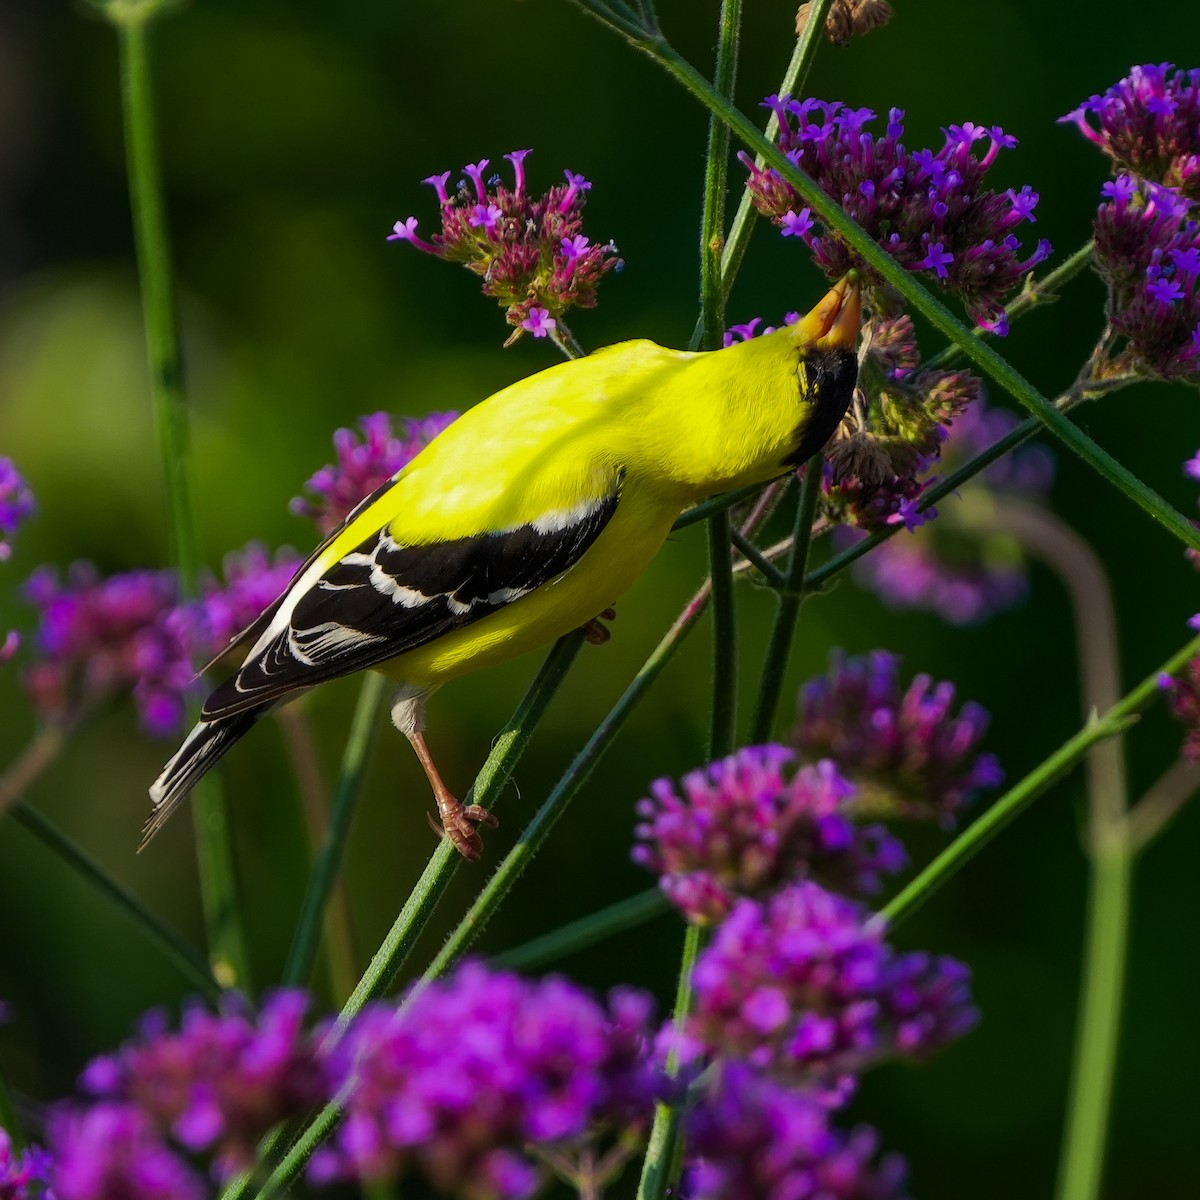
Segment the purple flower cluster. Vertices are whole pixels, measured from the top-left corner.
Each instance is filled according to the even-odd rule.
[[[1134,65],[1129,74],[1100,95],[1094,95],[1059,120],[1074,123],[1080,132],[1112,158],[1114,169],[1165,185],[1193,200],[1200,200],[1200,70],[1176,70],[1173,63]]]
[[[312,1161],[314,1178],[394,1179],[416,1169],[441,1193],[479,1197],[526,1197],[539,1188],[544,1172],[526,1146],[554,1147],[561,1156],[586,1153],[600,1132],[623,1136],[649,1122],[659,1081],[648,1065],[651,1001],[630,990],[612,992],[607,1008],[564,978],[530,981],[468,962],[447,979],[419,986],[397,1008],[380,1005],[363,1011],[334,1053],[335,1082],[345,1096],[346,1115],[332,1146]]]
[[[139,570],[102,578],[91,564],[75,563],[63,583],[52,568],[42,567],[27,581],[25,596],[41,613],[33,644],[35,660],[25,671],[25,689],[40,718],[47,723],[69,724],[87,709],[124,691],[132,691],[145,727],[156,735],[172,734],[182,720],[185,693],[192,678],[182,631],[168,619],[178,600],[176,579],[170,571]]]
[[[690,1037],[720,1056],[744,1059],[756,1069],[799,1083],[828,1079],[898,1055],[922,1057],[959,1036],[974,1025],[978,1016],[970,1001],[968,968],[954,959],[895,953],[883,939],[883,923],[851,900],[831,894],[813,882],[797,882],[763,903],[740,899],[698,961],[694,972],[695,1008],[687,1026]]]
[[[37,1147],[30,1147],[22,1152],[15,1150],[8,1134],[4,1128],[0,1126],[0,1200],[55,1200],[54,1192],[50,1190],[51,1160],[49,1154]]]
[[[306,1027],[307,996],[297,991],[282,991],[269,998],[256,1017],[228,999],[221,1014],[212,1014],[197,1006],[185,1012],[178,1032],[169,1031],[163,1014],[153,1012],[144,1020],[139,1036],[112,1055],[92,1061],[80,1080],[84,1091],[102,1099],[101,1109],[131,1109],[152,1123],[155,1139],[169,1136],[189,1152],[214,1155],[218,1176],[226,1177],[250,1163],[258,1140],[279,1121],[302,1114],[330,1094],[315,1037]],[[56,1139],[56,1150],[61,1163],[72,1142]]]
[[[1001,149],[1016,146],[1016,140],[998,128],[972,124],[950,125],[941,149],[910,151],[901,143],[903,111],[891,108],[882,138],[865,129],[877,117],[873,110],[813,99],[799,101],[786,96],[769,96],[764,102],[780,120],[780,149],[906,269],[930,274],[943,289],[960,297],[972,317],[983,327],[1003,335],[1008,327],[1002,304],[1030,269],[1049,255],[1050,244],[1043,240],[1024,258],[1015,228],[1033,219],[1038,197],[1028,186],[999,193],[984,188],[985,176]],[[830,278],[837,278],[853,267],[861,271],[870,290],[880,293],[882,282],[833,232],[818,234],[810,211],[794,188],[773,169],[758,169],[745,152],[739,156],[750,171],[748,187],[756,207],[780,226],[785,236],[801,237]],[[877,293],[873,307],[887,309]]]
[[[845,1135],[830,1126],[828,1110],[808,1093],[783,1086],[738,1062],[720,1064],[715,1081],[686,1119],[687,1146],[681,1195],[693,1200],[904,1200],[907,1171],[903,1160],[892,1154],[877,1160],[878,1135],[864,1126]]]
[[[333,440],[338,462],[321,468],[304,486],[311,495],[293,499],[290,506],[295,514],[312,519],[322,536],[329,534],[366,498],[386,483],[458,416],[455,412],[434,413],[418,419],[404,418],[401,433],[394,432],[389,413],[381,412],[360,418],[358,424],[361,435],[348,428],[337,429]]]
[[[1123,174],[1103,186],[1104,200],[1095,217],[1095,263],[1109,287],[1109,319],[1114,332],[1127,340],[1124,348],[1106,364],[1101,374],[1139,373],[1164,378],[1200,379],[1200,209],[1171,188]]]
[[[566,182],[535,198],[525,189],[524,160],[531,151],[523,150],[506,155],[514,170],[514,186],[510,189],[501,184],[498,175],[484,181],[487,159],[463,168],[467,179],[460,180],[454,193],[448,191],[449,172],[426,179],[438,195],[442,228],[427,241],[417,235],[417,218],[411,217],[396,223],[388,240],[406,240],[420,250],[463,265],[483,279],[482,292],[496,299],[506,311],[506,320],[515,329],[509,344],[526,331],[540,338],[548,335],[565,312],[574,306],[591,307],[596,304],[596,288],[605,274],[622,264],[612,243],[594,244],[582,232],[583,209],[591,183],[574,172],[565,171]]]
[[[995,497],[1010,495],[1036,500],[1044,498],[1054,480],[1055,462],[1050,450],[1036,444],[1008,452],[962,488],[936,522],[925,522],[909,536],[893,537],[856,561],[853,568],[856,580],[875,591],[890,608],[930,610],[951,624],[971,625],[1020,602],[1028,592],[1028,573],[1024,554],[1017,540],[994,528],[978,527],[972,518],[976,512],[991,512]],[[1018,419],[1007,410],[988,409],[980,401],[967,408],[956,420],[942,449],[941,467],[950,472],[996,443],[1014,428]],[[852,544],[863,535],[845,528],[836,535],[842,545]]]
[[[832,521],[869,531],[903,523],[910,529],[937,515],[935,510],[917,513],[917,502],[932,479],[924,475],[939,458],[952,425],[981,402],[981,382],[969,372],[922,369],[911,318],[904,316],[871,322],[866,332],[854,400],[826,453],[822,509]]]
[[[730,326],[723,335],[723,347],[728,348],[735,343],[747,341],[757,336],[765,336],[776,331],[780,326],[766,326],[759,330],[762,318],[754,317],[750,321]],[[799,321],[801,314],[793,311],[785,314],[783,326],[793,325]]]
[[[1004,778],[994,755],[977,752],[989,722],[984,708],[968,701],[954,714],[955,687],[949,682],[934,683],[928,675],[918,675],[904,692],[898,683],[899,656],[880,650],[855,659],[834,650],[828,674],[809,681],[800,689],[797,724],[791,738],[805,759],[831,758],[859,789],[854,807],[862,813],[937,820],[949,826],[980,789],[995,787]]]
[[[1171,714],[1184,728],[1185,734],[1181,755],[1188,762],[1200,765],[1200,658],[1193,658],[1177,676],[1162,675],[1159,679],[1159,686],[1165,692]],[[1192,628],[1200,628],[1200,621],[1193,617]]]
[[[103,1103],[84,1109],[61,1109],[51,1119],[49,1133],[54,1152],[51,1174],[56,1200],[206,1200],[208,1192],[203,1180],[187,1164],[181,1156],[164,1144],[151,1117],[131,1104]]]
[[[795,757],[792,751],[777,745],[747,748],[682,778],[682,797],[671,779],[661,779],[651,785],[651,797],[639,802],[634,861],[659,875],[662,891],[695,924],[723,921],[739,897],[763,898],[796,879],[813,878],[834,890],[856,894],[875,894],[881,887],[881,876],[901,870],[908,862],[902,846],[881,825],[857,826],[847,814],[856,791],[828,760],[784,775],[784,767]]]
[[[0,455],[0,562],[11,556],[10,541],[20,524],[30,517],[36,509],[33,493],[10,459]]]

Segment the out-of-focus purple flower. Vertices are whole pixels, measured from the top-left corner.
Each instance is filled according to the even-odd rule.
[[[303,559],[290,547],[278,548],[273,558],[263,543],[251,542],[241,550],[229,553],[223,560],[223,581],[209,578],[203,586],[203,598],[197,605],[189,606],[180,616],[191,623],[190,636],[195,639],[197,657],[208,659],[215,657],[226,647],[231,639],[247,627],[283,593]]]
[[[193,677],[184,632],[168,620],[177,600],[177,586],[173,572],[138,570],[102,578],[90,563],[76,563],[70,568],[64,585],[53,568],[41,567],[26,584],[25,595],[41,614],[33,642],[34,660],[24,674],[25,689],[42,721],[68,724],[84,710],[124,691],[132,691],[144,726],[157,735],[172,735],[182,722],[185,694]]]
[[[1114,168],[1162,184],[1194,200],[1200,200],[1200,70],[1176,70],[1173,63],[1135,65],[1127,76],[1109,88],[1103,95],[1094,95],[1059,120],[1075,124],[1079,131],[1112,159]]]
[[[0,455],[0,562],[11,556],[10,541],[17,529],[36,509],[36,504],[31,490],[10,459]]]
[[[872,319],[865,332],[854,399],[827,450],[824,470],[822,510],[830,520],[870,532],[903,522],[910,530],[937,515],[935,510],[917,513],[917,501],[932,479],[927,473],[939,460],[946,437],[959,420],[981,403],[982,385],[970,372],[920,369],[920,355],[910,318],[903,314],[895,319]]]
[[[114,1054],[94,1060],[80,1077],[83,1089],[107,1102],[132,1105],[189,1151],[214,1155],[217,1174],[224,1178],[251,1162],[257,1141],[279,1121],[301,1114],[330,1095],[324,1069],[318,1058],[317,1039],[306,1027],[307,996],[297,991],[280,991],[268,999],[256,1017],[227,1000],[223,1013],[214,1015],[197,1006],[185,1011],[179,1031],[169,1031],[161,1014],[151,1014],[144,1022],[141,1034]]]
[[[380,1005],[365,1009],[333,1052],[336,1079],[345,1096],[346,1115],[330,1147],[312,1161],[314,1178],[396,1179],[416,1170],[439,1193],[480,1197],[529,1197],[541,1184],[544,1172],[525,1147],[553,1147],[558,1158],[588,1153],[600,1131],[632,1142],[651,1117],[659,1080],[649,1063],[651,1001],[638,992],[613,991],[607,1007],[561,977],[532,981],[467,962],[449,977],[412,990],[398,1008]]]
[[[682,1196],[697,1200],[905,1200],[907,1168],[897,1154],[877,1158],[879,1141],[876,1131],[862,1126],[846,1134],[831,1127],[828,1110],[804,1091],[782,1086],[740,1062],[719,1063],[713,1081],[686,1119]]]
[[[293,513],[313,520],[323,537],[342,523],[363,500],[385,484],[458,416],[455,412],[434,413],[420,419],[402,418],[402,433],[393,432],[391,414],[380,412],[359,419],[360,435],[347,428],[337,429],[333,439],[338,462],[321,468],[304,486],[311,495],[293,499],[290,506]]]
[[[1100,205],[1094,222],[1096,268],[1109,286],[1108,312],[1113,331],[1125,339],[1124,345],[1096,368],[1100,376],[1133,373],[1168,379],[1200,379],[1200,208],[1165,186],[1124,175],[1103,186],[1104,202]]]
[[[150,1117],[132,1104],[102,1103],[83,1110],[62,1109],[51,1120],[49,1132],[53,1158],[52,1179],[56,1200],[174,1200],[204,1200],[207,1190],[199,1177],[164,1143]]]
[[[56,1200],[51,1187],[51,1159],[47,1152],[36,1146],[31,1146],[20,1152],[14,1149],[10,1137],[4,1128],[0,1126],[0,1200]]]
[[[856,561],[853,568],[856,580],[877,593],[890,608],[930,610],[951,624],[972,625],[1021,602],[1028,592],[1028,571],[1024,552],[1016,539],[975,516],[991,513],[996,499],[1007,495],[1034,502],[1044,499],[1053,481],[1055,465],[1051,452],[1038,444],[1016,448],[992,464],[940,506],[940,518],[902,536],[893,537]],[[947,474],[1001,440],[1017,425],[1017,418],[1007,410],[990,409],[977,401],[958,416],[943,443],[939,467]],[[846,527],[835,532],[841,546],[851,545],[864,535]]]
[[[727,348],[739,341],[747,341],[757,336],[764,336],[774,332],[782,326],[768,326],[758,329],[763,318],[756,317],[745,323],[736,324],[729,327],[723,335],[723,346]],[[783,322],[784,326],[795,324],[800,320],[800,313],[792,311],[785,314]]]
[[[698,961],[694,972],[695,1006],[686,1031],[713,1054],[744,1059],[755,1068],[795,1082],[806,1083],[861,1070],[875,1062],[896,1056],[924,1057],[974,1026],[978,1016],[970,1001],[968,968],[958,961],[919,953],[897,955],[883,939],[883,923],[859,905],[809,882],[799,882],[762,903],[739,899]]]
[[[898,681],[899,656],[880,650],[861,657],[848,657],[834,649],[827,674],[808,681],[799,692],[797,724],[791,739],[806,760],[831,758],[858,789],[854,807],[862,813],[936,820],[950,826],[981,789],[996,787],[1004,776],[995,757],[978,749],[988,726],[989,716],[980,705],[967,701],[954,713],[955,687],[949,682],[934,683],[928,675],[918,675],[904,692]]]
[[[779,745],[751,747],[682,777],[682,796],[669,778],[651,784],[651,797],[641,801],[634,860],[660,876],[660,888],[691,922],[704,923],[722,921],[740,895],[761,899],[796,879],[814,878],[833,890],[868,895],[879,891],[882,876],[902,869],[908,861],[902,846],[880,825],[859,826],[847,815],[855,790],[829,761],[783,774],[794,753]]]
[[[816,99],[797,100],[786,96],[769,96],[764,102],[780,120],[780,148],[907,270],[930,272],[941,288],[960,297],[972,317],[983,327],[1003,335],[1008,329],[1002,305],[1030,269],[1049,254],[1050,244],[1043,240],[1024,257],[1015,229],[1032,220],[1038,196],[1028,187],[998,193],[984,188],[985,175],[1001,149],[1014,147],[1017,140],[996,127],[951,124],[939,151],[910,151],[901,143],[903,111],[890,109],[883,137],[866,132],[876,113]],[[750,171],[748,189],[758,210],[806,241],[816,261],[833,279],[856,267],[862,274],[873,306],[882,313],[889,310],[880,279],[833,233],[801,228],[802,197],[773,168],[758,169],[747,154],[738,155]]]
[[[514,188],[508,189],[495,176],[485,184],[483,173],[488,160],[464,168],[470,182],[460,181],[453,194],[446,189],[450,172],[424,180],[437,191],[442,229],[426,241],[417,234],[417,220],[411,217],[396,223],[388,240],[406,240],[420,250],[463,265],[483,279],[483,293],[496,299],[506,311],[506,321],[515,328],[507,344],[513,343],[525,330],[541,338],[571,307],[593,307],[596,302],[596,288],[605,274],[622,266],[614,243],[593,244],[581,233],[584,203],[592,184],[579,174],[564,172],[566,183],[551,188],[541,196],[532,196],[525,187],[524,159],[531,152],[525,149],[506,156],[514,166]]]
[[[1180,755],[1188,762],[1200,765],[1200,658],[1193,658],[1177,676],[1162,675],[1159,679],[1159,685],[1166,695],[1170,712],[1183,728],[1185,736]],[[1200,628],[1200,623],[1194,625],[1189,622],[1192,628]]]

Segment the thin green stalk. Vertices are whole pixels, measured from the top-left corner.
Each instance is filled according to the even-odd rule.
[[[352,818],[360,795],[379,714],[386,692],[386,679],[381,675],[370,671],[363,682],[335,785],[325,839],[313,862],[307,887],[283,975],[283,986],[304,986],[309,979],[316,956],[325,909],[339,871]]]
[[[761,575],[769,585],[778,588],[786,584],[786,575],[752,542],[734,529],[732,535],[734,546]]]
[[[736,737],[737,709],[737,628],[734,601],[731,528],[728,509],[710,517],[707,528],[710,574],[713,584],[713,674],[709,742],[714,759],[732,753]]]
[[[599,943],[630,929],[637,928],[654,918],[671,911],[669,903],[659,889],[652,887],[513,948],[492,957],[491,962],[498,967],[528,972]]]
[[[467,951],[514,885],[555,824],[582,786],[646,692],[680,647],[707,607],[711,591],[706,583],[683,611],[551,791],[520,837],[449,937],[425,973],[427,979],[443,973]]]
[[[889,283],[988,376],[1035,416],[1070,450],[1142,510],[1188,546],[1200,550],[1200,529],[1086,435],[985,341],[977,337],[932,294],[844,213],[840,207],[766,139],[756,126],[674,49],[666,39],[622,31],[634,47],[645,52],[731,129],[752,151],[758,154],[798,191],[817,219],[833,230],[870,269]]]
[[[777,713],[785,672],[790,659],[798,614],[805,595],[805,577],[817,504],[820,494],[824,455],[819,452],[809,460],[798,499],[791,557],[783,586],[778,591],[776,614],[767,650],[750,733],[750,744],[762,744],[770,739]]]
[[[637,1195],[638,1200],[661,1200],[672,1188],[680,1163],[679,1124],[679,1108],[659,1102],[656,1106],[655,1118],[649,1138]],[[677,1035],[682,1031],[694,999],[693,975],[696,962],[708,939],[707,928],[689,923],[686,931],[675,1000],[673,1021]],[[666,1064],[667,1074],[676,1075],[679,1067],[678,1051],[673,1047],[669,1052]]]
[[[763,490],[764,484],[752,484],[736,490],[719,495],[695,505],[683,513],[673,524],[672,531],[677,531],[707,519],[714,514],[759,494]]]
[[[137,928],[173,962],[192,986],[209,998],[218,998],[222,989],[209,972],[202,954],[175,930],[145,906],[139,898],[115,880],[93,859],[46,817],[26,802],[20,801],[12,809],[11,817],[74,869],[82,877],[93,885],[133,921]]]
[[[122,107],[134,234],[142,295],[151,391],[159,437],[174,558],[184,598],[196,595],[200,562],[189,478],[190,459],[187,414],[165,210],[159,169],[148,39],[153,6],[113,5],[105,10],[115,22],[119,47]],[[249,957],[238,905],[235,862],[225,797],[215,778],[209,777],[193,792],[192,807],[210,958],[216,978],[225,986],[250,987]]]
[[[911,915],[1018,815],[1053,783],[1079,763],[1093,746],[1126,730],[1160,693],[1158,677],[1178,673],[1200,650],[1200,637],[1191,641],[1102,715],[1095,717],[998,800],[962,833],[892,900],[882,909],[882,915],[893,925]]]

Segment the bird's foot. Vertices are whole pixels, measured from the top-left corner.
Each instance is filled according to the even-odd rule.
[[[482,858],[483,844],[477,825],[498,826],[498,819],[488,810],[478,805],[465,805],[450,796],[444,797],[438,796],[439,823],[430,815],[428,819],[431,827],[439,837],[447,837],[462,856],[472,862],[478,861]]]
[[[607,643],[611,637],[611,632],[606,626],[602,624],[602,620],[613,621],[616,617],[616,608],[610,606],[602,611],[597,618],[591,619],[581,627],[585,635],[585,639],[589,644],[600,645]]]

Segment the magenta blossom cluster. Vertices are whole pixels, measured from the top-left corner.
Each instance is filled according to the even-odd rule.
[[[695,1005],[686,1030],[690,1037],[716,1055],[744,1060],[756,1069],[799,1083],[833,1078],[895,1056],[924,1057],[974,1026],[978,1016],[970,1001],[968,968],[955,960],[918,953],[898,954],[883,940],[883,922],[852,900],[829,893],[813,882],[799,882],[762,903],[740,899],[698,960],[694,974]]]
[[[1075,124],[1079,131],[1112,159],[1114,169],[1165,185],[1193,200],[1200,200],[1200,69],[1178,70],[1170,63],[1134,66],[1128,75],[1099,95],[1092,96],[1059,120]]]
[[[975,524],[975,513],[992,513],[996,501],[1011,496],[1034,502],[1044,499],[1054,480],[1055,462],[1052,453],[1041,445],[1028,445],[1006,453],[960,489],[947,504],[936,522],[924,522],[907,536],[891,538],[857,560],[852,568],[857,581],[877,593],[890,608],[928,610],[956,626],[975,624],[1022,601],[1027,596],[1029,575],[1025,557],[1018,542],[998,528]],[[1017,424],[1017,418],[1007,410],[987,408],[979,401],[966,409],[955,421],[941,450],[941,471],[951,472],[1005,437]],[[846,527],[834,535],[842,546],[852,545],[864,535]]]
[[[1103,185],[1104,200],[1095,215],[1095,263],[1109,287],[1109,319],[1114,332],[1126,339],[1125,347],[1101,369],[1100,374],[1138,373],[1166,379],[1185,378],[1200,380],[1200,208],[1172,189],[1125,174]]]
[[[861,1126],[846,1134],[831,1126],[829,1111],[807,1092],[786,1087],[736,1061],[718,1064],[713,1082],[685,1120],[686,1147],[681,1195],[695,1200],[905,1200],[907,1168],[898,1155],[878,1156],[879,1139],[874,1130]]]
[[[139,1035],[112,1055],[93,1060],[81,1076],[82,1089],[109,1106],[129,1106],[150,1121],[167,1154],[169,1140],[189,1152],[212,1156],[218,1177],[225,1178],[252,1162],[257,1141],[279,1121],[302,1114],[330,1094],[318,1051],[319,1041],[306,1022],[308,998],[299,991],[281,991],[268,998],[258,1014],[251,1013],[227,995],[217,1015],[197,1006],[185,1011],[179,1030],[171,1031],[162,1013],[153,1013],[143,1020]],[[61,1163],[70,1150],[70,1139],[54,1142]]]
[[[679,791],[670,778],[652,783],[650,797],[639,802],[634,861],[659,875],[661,889],[692,923],[719,922],[727,916],[738,897],[764,898],[796,879],[813,878],[834,890],[870,896],[881,888],[881,876],[901,870],[908,862],[902,845],[880,825],[857,826],[848,814],[856,791],[829,761],[784,774],[795,753],[779,745],[749,747],[683,777]]]
[[[509,343],[528,331],[536,337],[548,336],[566,311],[573,307],[593,307],[596,302],[596,288],[606,273],[622,266],[613,243],[593,244],[582,231],[584,204],[592,184],[579,174],[564,171],[566,181],[535,197],[526,188],[524,161],[530,150],[520,150],[504,156],[513,166],[514,184],[510,190],[495,176],[485,180],[488,159],[464,167],[465,176],[453,192],[448,190],[450,171],[423,180],[435,188],[440,206],[441,230],[426,241],[418,235],[415,216],[396,222],[388,240],[406,240],[420,250],[463,265],[483,279],[483,293],[499,301],[514,332]]]
[[[15,1149],[7,1131],[0,1126],[0,1200],[56,1200],[50,1186],[51,1157],[45,1151],[35,1146],[19,1151]]]
[[[345,1098],[345,1117],[331,1145],[312,1160],[313,1178],[398,1179],[416,1170],[442,1195],[511,1198],[531,1196],[542,1184],[546,1170],[527,1147],[553,1148],[557,1162],[593,1155],[599,1136],[627,1138],[648,1124],[659,1087],[658,1075],[647,1065],[652,1004],[648,997],[626,989],[612,992],[607,1006],[561,977],[532,981],[469,962],[448,978],[417,987],[398,1006],[379,1005],[363,1010],[334,1054],[335,1083]]]
[[[403,418],[400,432],[393,431],[391,414],[380,412],[358,419],[359,433],[347,428],[337,429],[333,438],[337,461],[320,469],[304,485],[310,496],[293,498],[290,506],[293,513],[312,519],[321,535],[328,535],[365,499],[386,483],[457,417],[455,412],[433,413],[421,418]]]
[[[164,1143],[157,1127],[150,1116],[132,1104],[104,1102],[84,1109],[63,1108],[53,1114],[49,1127],[49,1137],[54,1150],[51,1172],[54,1200],[207,1200],[210,1190],[201,1176],[187,1163],[184,1157]]]
[[[0,562],[8,559],[11,554],[10,540],[20,525],[34,513],[36,506],[32,491],[9,457],[0,456]]]
[[[996,787],[1004,776],[994,755],[978,752],[990,718],[980,705],[966,701],[955,713],[955,687],[949,682],[934,683],[928,675],[919,675],[902,691],[898,678],[899,657],[881,649],[856,659],[834,649],[827,674],[807,682],[799,692],[797,723],[791,739],[806,760],[833,759],[858,788],[856,806],[863,812],[917,819],[933,819],[950,826],[981,789]]]
[[[1200,658],[1193,658],[1177,676],[1163,675],[1159,678],[1159,685],[1166,695],[1170,712],[1175,719],[1184,728],[1185,736],[1180,755],[1188,762],[1200,765]],[[1196,616],[1190,623],[1193,629],[1200,630],[1200,616]]]
[[[793,310],[785,314],[782,326],[766,326],[761,329],[757,328],[762,324],[762,318],[755,317],[746,322],[733,325],[726,330],[723,336],[723,347],[728,348],[738,342],[748,341],[757,336],[765,336],[776,331],[781,327],[796,324],[800,319],[801,314]]]
[[[168,619],[178,601],[177,583],[172,571],[137,570],[102,578],[90,563],[75,563],[63,583],[54,568],[39,568],[25,586],[25,597],[41,612],[32,647],[34,659],[24,673],[25,690],[40,718],[50,724],[69,724],[87,709],[124,692],[132,692],[145,728],[158,735],[172,734],[182,721],[185,695],[192,678],[184,632]]]
[[[967,123],[948,127],[941,149],[909,151],[903,144],[903,111],[891,108],[882,137],[866,130],[876,118],[874,111],[816,99],[797,100],[785,95],[767,97],[763,104],[774,112],[780,124],[779,148],[907,270],[929,274],[944,290],[959,296],[976,323],[999,334],[1008,332],[1003,304],[1032,267],[1047,257],[1051,246],[1044,239],[1025,255],[1015,231],[1025,221],[1033,222],[1038,196],[1029,186],[995,193],[984,186],[985,176],[1001,150],[1016,146],[1016,139],[997,128]],[[871,291],[883,284],[833,232],[818,233],[813,217],[797,191],[773,168],[759,169],[745,152],[738,155],[749,170],[748,189],[757,208],[781,227],[783,235],[801,238],[830,278],[837,278],[853,267],[861,271]]]

